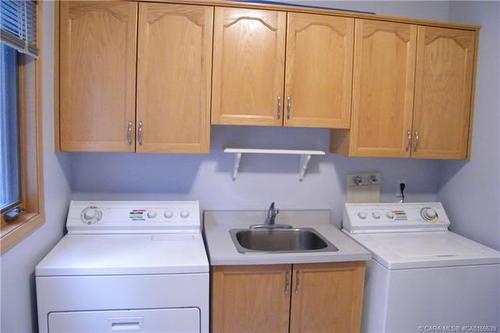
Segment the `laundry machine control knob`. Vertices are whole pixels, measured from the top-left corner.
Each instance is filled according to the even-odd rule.
[[[376,212],[372,212],[372,217],[375,219],[380,219],[381,216],[380,213]]]
[[[363,220],[367,218],[367,214],[364,212],[358,212],[357,216],[361,219]]]
[[[423,219],[427,221],[431,221],[435,220],[438,216],[437,212],[432,208],[430,207],[425,207],[421,209],[420,213]]]
[[[392,219],[394,219],[395,214],[393,213],[395,212],[389,211],[387,212],[385,213],[387,214],[385,214],[387,218]]]
[[[168,219],[172,218],[174,214],[173,213],[172,211],[168,210],[167,209],[164,213],[164,217]]]
[[[152,210],[147,212],[147,217],[151,219],[155,218],[157,216],[157,212]]]
[[[185,218],[189,217],[189,211],[181,211],[180,214],[181,218]]]
[[[96,223],[100,221],[102,217],[102,211],[98,208],[94,206],[88,206],[90,207],[86,207],[81,213],[81,217],[80,215],[82,221],[87,224],[92,224]]]

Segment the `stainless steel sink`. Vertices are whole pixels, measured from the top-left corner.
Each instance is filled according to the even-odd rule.
[[[270,252],[274,253],[299,252],[334,252],[339,250],[336,247],[315,230],[312,228],[301,228],[295,229],[230,229],[231,237],[239,253],[256,252]]]

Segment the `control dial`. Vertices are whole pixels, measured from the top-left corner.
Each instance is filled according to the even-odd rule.
[[[389,212],[385,212],[387,213],[385,214],[388,219],[394,219],[395,215],[394,212],[390,211],[387,211]]]
[[[358,212],[357,216],[361,219],[363,220],[367,218],[367,214],[364,212]]]
[[[152,210],[147,212],[147,217],[151,219],[155,218],[157,215],[156,211]]]
[[[172,218],[174,214],[172,211],[168,210],[167,209],[164,213],[164,217],[168,219]]]
[[[97,207],[93,206],[89,206],[84,209],[81,213],[81,219],[84,223],[88,224],[92,224],[96,223],[100,221],[102,217],[102,211]]]
[[[425,207],[421,209],[420,213],[423,219],[427,221],[432,221],[438,218],[438,214],[437,213],[433,208],[429,207]]]
[[[381,216],[380,213],[376,212],[372,212],[372,217],[375,219],[380,219]]]
[[[189,211],[181,211],[180,214],[181,218],[185,218],[189,217]]]

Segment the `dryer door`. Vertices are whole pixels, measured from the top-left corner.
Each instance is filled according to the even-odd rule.
[[[50,313],[48,317],[49,333],[86,333],[91,332],[95,333],[114,332],[163,332],[167,333],[196,332],[200,332],[200,313],[198,308],[169,308],[165,309],[116,310],[88,311],[56,312]]]

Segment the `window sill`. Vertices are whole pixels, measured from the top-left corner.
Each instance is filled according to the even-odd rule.
[[[43,214],[37,213],[31,213],[27,212],[29,213],[24,213],[15,221],[7,223],[2,218],[0,230],[0,253],[2,254],[15,245],[24,239],[44,223],[44,218]]]

